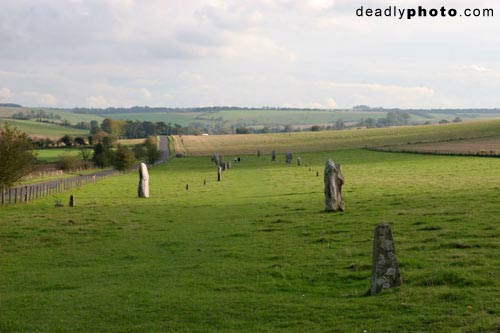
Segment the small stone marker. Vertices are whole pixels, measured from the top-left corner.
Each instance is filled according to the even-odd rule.
[[[206,185],[206,181],[205,179],[203,185]]]
[[[319,177],[319,171],[317,171],[316,174],[317,177]]]
[[[74,195],[70,195],[69,205],[70,207],[74,207]]]
[[[221,180],[222,168],[220,165],[218,168],[218,176],[217,180],[220,182]]]
[[[324,177],[325,206],[326,206],[325,210],[334,212],[339,210],[344,212],[345,208],[345,204],[342,197],[342,187],[344,183],[344,179],[341,168],[340,164],[335,164],[330,158],[326,164],[325,168]]]
[[[399,266],[396,254],[392,232],[389,224],[385,223],[380,223],[375,229],[373,253],[371,287],[370,291],[371,295],[375,295],[384,289],[401,286],[402,282],[399,270]]]
[[[284,161],[288,164],[291,164],[293,159],[293,154],[291,152],[287,152],[289,153],[286,153],[286,161]]]
[[[299,157],[298,156],[297,161],[298,166],[301,166],[301,157]]]
[[[145,163],[141,163],[139,169],[139,173],[140,179],[138,187],[138,197],[143,198],[149,198],[149,176],[147,167]]]
[[[189,184],[186,184],[186,190],[189,190]]]
[[[276,161],[276,153],[274,149],[272,152],[272,161]]]

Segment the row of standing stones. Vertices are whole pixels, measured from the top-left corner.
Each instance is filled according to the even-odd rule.
[[[392,232],[389,224],[385,223],[381,223],[375,227],[372,263],[372,270],[370,294],[375,295],[386,289],[394,287],[401,286],[402,282],[399,269]],[[329,212],[345,211],[345,203],[342,196],[342,187],[345,181],[341,166],[330,159],[326,163],[324,173],[325,210]],[[138,197],[143,198],[149,198],[149,176],[147,167],[145,163],[141,163],[139,170],[139,176]],[[220,182],[222,178],[222,171],[231,169],[231,162],[224,162],[224,157],[219,154],[213,154],[211,161],[217,165],[218,174],[217,178]],[[291,164],[293,157],[292,153],[286,153],[285,158],[285,163]],[[272,154],[272,161],[276,161],[276,153],[273,149]],[[299,156],[296,164],[301,165],[302,160]],[[261,154],[259,149],[258,155],[260,158]],[[186,185],[186,191],[190,186]],[[238,157],[237,161],[241,161]]]

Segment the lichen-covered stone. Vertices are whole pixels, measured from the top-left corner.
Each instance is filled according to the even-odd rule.
[[[377,294],[384,289],[401,286],[402,282],[399,270],[399,266],[396,254],[392,232],[389,224],[385,223],[380,223],[375,229],[373,253],[372,272],[370,293],[373,295]]]
[[[141,163],[139,169],[139,176],[140,178],[138,188],[138,197],[145,198],[149,198],[149,176],[147,167],[145,163]]]
[[[344,176],[343,176],[340,164],[335,164],[330,158],[326,164],[324,174],[324,183],[325,201],[326,211],[345,211],[345,204],[342,195],[342,187],[344,183]]]

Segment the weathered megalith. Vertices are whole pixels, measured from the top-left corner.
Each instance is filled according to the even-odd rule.
[[[298,156],[297,161],[298,166],[301,166],[301,157],[299,157]]]
[[[284,161],[288,164],[291,164],[293,159],[293,154],[291,152],[287,152],[286,155],[286,161]]]
[[[399,270],[399,266],[396,254],[392,232],[389,224],[385,223],[380,223],[375,229],[373,253],[372,269],[371,286],[370,291],[371,295],[377,294],[384,289],[401,286],[402,282]]]
[[[147,167],[145,163],[141,163],[139,169],[139,176],[140,178],[138,188],[138,197],[143,198],[149,198],[149,176]]]
[[[217,180],[220,181],[221,181],[222,171],[222,167],[220,166],[218,166],[218,175]]]
[[[341,168],[340,164],[335,164],[330,158],[326,164],[325,168],[324,177],[324,183],[325,201],[326,211],[344,211],[345,207],[345,204],[342,197],[342,187],[344,183],[344,179]]]
[[[70,195],[69,205],[70,207],[74,207],[75,203],[74,199],[74,195]]]
[[[276,153],[274,149],[272,152],[272,161],[276,161]]]

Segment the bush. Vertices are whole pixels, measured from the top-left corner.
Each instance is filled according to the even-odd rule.
[[[0,126],[0,187],[11,187],[13,184],[32,171],[34,164],[36,158],[32,151],[32,144],[29,136],[16,128],[12,128],[7,124]]]
[[[136,161],[135,157],[131,149],[123,145],[118,145],[118,147],[115,153],[114,154],[113,164],[114,168],[120,171],[130,170]]]
[[[58,168],[66,171],[70,170],[74,170],[80,167],[81,165],[81,161],[78,157],[70,155],[63,155],[59,156],[59,161],[57,162],[57,166]]]

